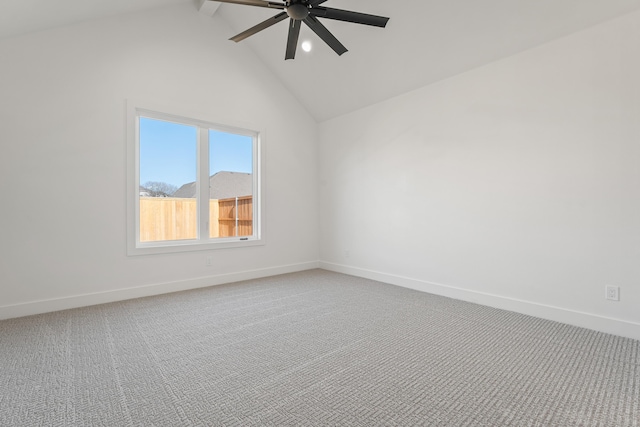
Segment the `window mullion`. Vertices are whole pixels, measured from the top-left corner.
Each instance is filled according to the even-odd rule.
[[[211,225],[209,224],[210,212],[210,190],[209,167],[209,144],[208,129],[202,127],[198,127],[198,183],[197,187],[198,203],[198,211],[199,215],[198,222],[198,238],[202,241],[208,241],[210,237],[209,229]]]

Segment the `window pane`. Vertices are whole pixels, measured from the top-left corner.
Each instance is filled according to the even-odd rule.
[[[196,175],[197,171],[197,127],[154,119],[139,117],[140,163],[140,242],[197,239],[197,230]]]
[[[210,154],[209,164],[210,170],[210,237],[220,237],[249,236],[253,235],[253,137],[218,131],[209,130]]]

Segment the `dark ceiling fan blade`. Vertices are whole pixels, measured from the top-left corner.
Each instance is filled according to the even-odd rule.
[[[305,24],[306,24],[326,43],[339,55],[341,55],[347,51],[346,47],[345,47],[330,33],[328,29],[321,24],[315,16],[309,14],[304,20]]]
[[[287,44],[286,51],[285,60],[290,59],[294,59],[296,51],[299,35],[301,27],[301,21],[292,19],[291,18],[290,23]]]
[[[282,12],[274,16],[239,34],[229,39],[236,42],[239,42],[258,32],[263,30],[287,18],[287,12]]]
[[[385,27],[389,19],[385,17],[344,10],[322,7],[312,7],[310,10],[310,14],[317,17],[343,21],[349,22],[380,27]]]
[[[278,3],[269,1],[261,0],[215,0],[220,2],[237,4],[250,6],[254,6],[270,8],[284,9],[285,5],[282,3]]]

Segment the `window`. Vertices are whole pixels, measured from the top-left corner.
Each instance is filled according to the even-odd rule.
[[[222,248],[261,244],[260,221],[260,138],[258,132],[213,123],[180,115],[170,114],[129,104],[128,110],[128,241],[129,254],[145,254]]]

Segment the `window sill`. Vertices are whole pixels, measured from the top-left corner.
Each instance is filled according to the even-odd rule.
[[[247,247],[260,246],[265,245],[264,239],[259,239],[248,237],[239,237],[237,238],[225,238],[215,242],[176,241],[159,243],[158,242],[148,243],[140,243],[134,247],[128,247],[127,256],[147,255],[169,253],[179,253],[209,250],[229,249]]]

